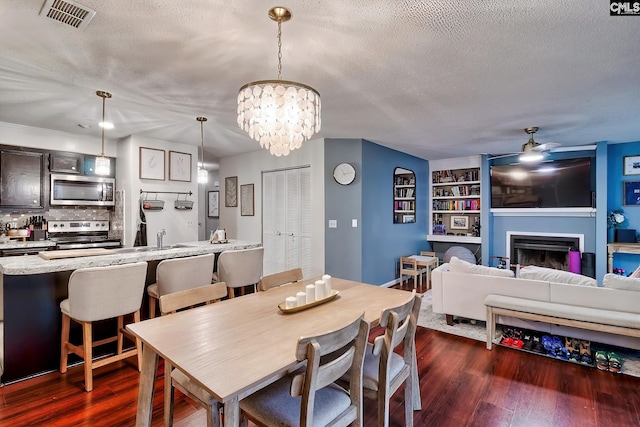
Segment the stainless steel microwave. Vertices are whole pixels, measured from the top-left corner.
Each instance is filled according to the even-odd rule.
[[[50,205],[77,205],[100,206],[114,206],[115,182],[115,178],[89,176],[58,174],[51,174]]]

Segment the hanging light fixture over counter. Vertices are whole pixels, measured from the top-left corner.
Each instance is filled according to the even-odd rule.
[[[291,150],[301,147],[302,143],[307,140],[320,130],[321,124],[321,105],[319,93],[313,88],[304,84],[281,79],[282,59],[281,24],[291,19],[292,15],[290,11],[284,7],[273,7],[269,12],[269,17],[278,23],[278,80],[262,80],[249,83],[241,87],[238,96],[238,125],[272,154],[277,156],[288,155]]]
[[[96,175],[110,175],[110,159],[104,155],[104,134],[105,128],[113,128],[113,124],[105,122],[105,107],[106,99],[113,97],[110,93],[103,91],[97,91],[95,94],[102,98],[102,121],[98,124],[101,128],[101,151],[100,155],[96,157],[95,162],[95,171]]]
[[[203,184],[208,182],[208,173],[204,166],[204,154],[203,123],[207,121],[207,117],[197,117],[196,120],[200,122],[201,132],[201,158],[200,165],[198,169],[198,182]]]

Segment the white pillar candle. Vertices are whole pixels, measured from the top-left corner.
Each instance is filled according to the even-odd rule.
[[[326,296],[328,296],[332,294],[331,276],[327,274],[326,274],[322,276],[322,279],[325,283],[325,292]]]
[[[287,297],[285,301],[285,305],[286,309],[291,309],[296,307],[297,302],[297,298],[292,296],[288,297]]]
[[[299,307],[304,305],[305,303],[306,305],[306,293],[302,291],[298,291],[296,295],[296,306]]]
[[[322,280],[317,280],[315,283],[315,299],[318,300],[322,299],[326,296],[325,289],[325,282]]]
[[[306,286],[306,302],[307,304],[311,303],[315,301],[315,286],[312,284],[310,284]]]

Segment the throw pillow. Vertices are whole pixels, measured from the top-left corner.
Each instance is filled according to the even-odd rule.
[[[640,291],[640,279],[632,277],[626,277],[611,273],[606,273],[603,279],[603,287],[621,290],[627,290]]]
[[[566,271],[536,266],[529,266],[521,268],[520,277],[524,279],[538,280],[561,283],[597,287],[597,282],[595,279],[585,276]]]
[[[460,259],[454,256],[449,260],[449,271],[453,272],[462,273],[486,275],[513,278],[514,274],[511,270],[505,269],[500,269],[493,267],[489,267],[480,265],[476,265]]]

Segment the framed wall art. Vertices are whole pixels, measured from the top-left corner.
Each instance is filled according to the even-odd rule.
[[[225,207],[238,207],[237,194],[237,175],[232,177],[225,177]]]
[[[139,175],[140,179],[161,180],[165,180],[165,151],[163,150],[143,147],[140,147],[139,152]]]
[[[623,191],[624,205],[631,206],[640,206],[640,181],[624,181],[623,184]]]
[[[176,181],[191,182],[191,154],[187,153],[177,152],[173,151],[169,151],[169,180]]]
[[[640,155],[635,156],[625,156],[623,160],[623,171],[624,175],[640,175]]]
[[[219,191],[208,191],[208,217],[213,218],[219,218]]]
[[[254,216],[254,184],[247,184],[245,185],[241,185],[241,216]]]
[[[451,216],[450,223],[450,229],[468,229],[468,217],[466,216]]]

